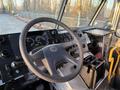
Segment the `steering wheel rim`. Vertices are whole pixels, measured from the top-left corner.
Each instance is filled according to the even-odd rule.
[[[62,82],[66,82],[71,80],[76,77],[79,73],[83,62],[83,56],[82,45],[79,41],[79,40],[78,36],[75,36],[75,35],[69,27],[63,23],[57,20],[51,18],[43,17],[42,18],[38,18],[31,21],[27,24],[23,30],[20,35],[19,42],[19,49],[20,47],[21,56],[22,56],[24,61],[27,66],[34,74],[40,78],[50,82],[55,82],[53,83],[60,82],[58,83]],[[75,72],[70,75],[64,76],[66,77],[60,77],[62,78],[58,77],[52,77],[44,73],[38,69],[38,67],[33,64],[32,59],[29,55],[27,51],[26,43],[26,39],[28,31],[29,31],[32,26],[38,23],[42,23],[40,22],[47,22],[56,24],[62,27],[67,31],[70,33],[70,34],[74,39],[75,40],[77,45],[78,45],[80,58],[78,67],[76,68],[78,68]]]

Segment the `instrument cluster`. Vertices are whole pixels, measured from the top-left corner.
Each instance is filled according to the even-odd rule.
[[[46,36],[47,35],[43,35],[46,33],[43,33],[39,35],[37,35],[33,33],[32,35],[28,35],[28,36],[26,40],[26,44],[28,51],[30,51],[38,47],[42,47],[41,48],[49,44],[48,39]]]

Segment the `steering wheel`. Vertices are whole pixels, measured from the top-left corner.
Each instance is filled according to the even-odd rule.
[[[83,62],[83,56],[82,45],[79,41],[78,36],[74,34],[70,28],[61,22],[57,20],[51,18],[41,17],[43,18],[38,18],[31,21],[27,24],[23,30],[20,35],[19,41],[19,45],[20,51],[24,61],[27,66],[34,74],[40,78],[45,80],[49,82],[55,82],[53,83],[60,82],[66,82],[71,80],[76,77],[79,73]],[[48,45],[41,49],[39,49],[36,51],[32,52],[32,54],[31,54],[27,52],[26,40],[27,34],[31,27],[36,24],[38,23],[42,23],[43,22],[47,22],[55,24],[64,28],[73,38],[73,40],[68,42],[63,43],[53,44]],[[74,44],[70,42],[74,42],[77,46],[79,51],[79,60],[77,60],[70,55],[65,49],[66,47],[71,46]],[[72,64],[72,65],[69,69],[73,68],[71,67],[74,66],[76,67],[71,71],[72,72],[68,75],[64,75],[66,76],[61,75],[59,71],[59,67],[57,67],[64,64],[65,66],[67,62],[68,63]],[[34,61],[37,61],[42,62],[43,66],[45,67],[47,72],[43,71],[45,70],[40,69],[38,65],[36,65]]]

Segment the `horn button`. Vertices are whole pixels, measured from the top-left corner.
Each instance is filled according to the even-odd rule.
[[[44,48],[43,51],[44,55],[47,60],[49,64],[56,66],[60,66],[62,64],[67,63],[67,59],[66,61],[65,56],[67,56],[67,53],[65,49],[62,45],[56,44],[52,44],[54,45],[50,45]]]

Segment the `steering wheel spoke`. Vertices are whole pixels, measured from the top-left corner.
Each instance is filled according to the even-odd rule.
[[[58,76],[58,73],[56,69],[56,65],[51,62],[48,61],[50,60],[44,59],[43,58],[42,62],[44,66],[47,70],[51,77],[52,76]]]
[[[37,51],[32,50],[29,54],[34,61],[42,61],[40,60],[44,59],[44,55],[42,49],[41,49]]]
[[[67,42],[63,43],[59,43],[65,48],[67,48],[72,46],[75,45],[75,40],[74,40]]]
[[[71,56],[67,57],[67,55],[65,58],[67,62],[71,63],[76,66],[78,65],[77,60],[76,60]]]

